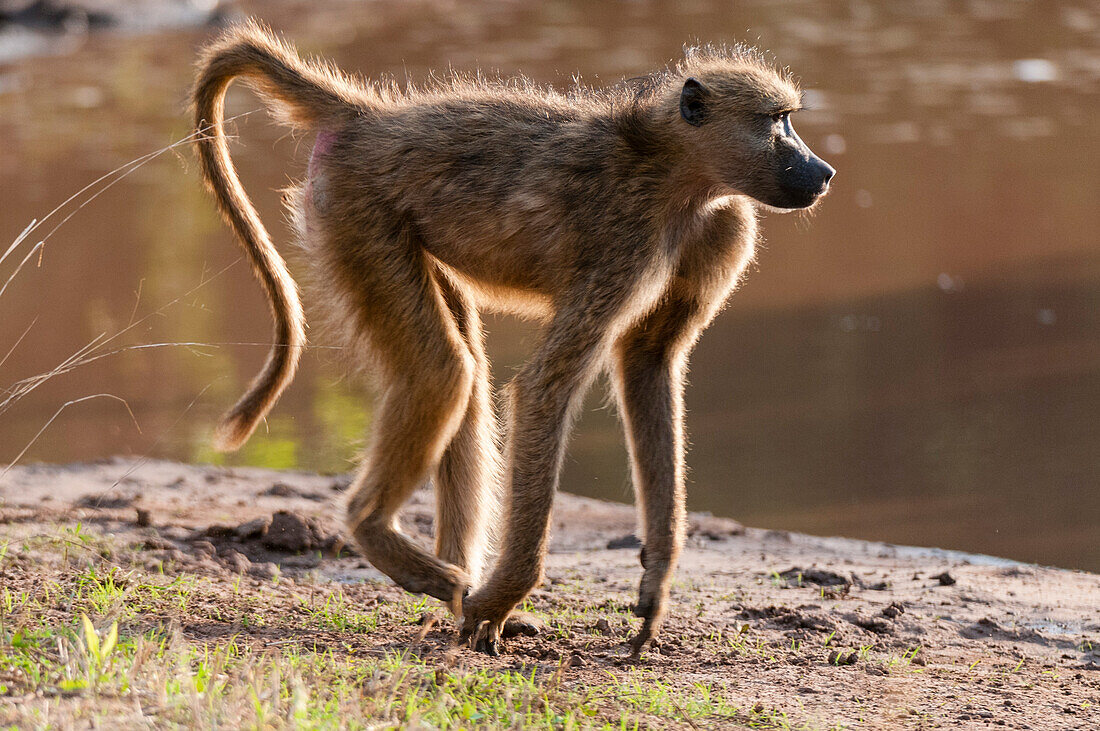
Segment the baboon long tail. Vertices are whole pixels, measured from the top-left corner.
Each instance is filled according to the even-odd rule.
[[[335,126],[361,110],[365,101],[363,89],[331,67],[301,60],[293,49],[253,21],[230,29],[202,53],[192,99],[202,174],[216,198],[220,210],[237,235],[267,295],[275,321],[274,342],[263,369],[232,409],[223,417],[215,432],[215,447],[226,452],[239,448],[256,428],[294,376],[305,341],[305,322],[298,289],[242,185],[231,160],[223,125],[225,92],[237,76],[249,83],[281,118],[294,127],[314,129]]]

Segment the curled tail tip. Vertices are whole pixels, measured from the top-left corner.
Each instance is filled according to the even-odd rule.
[[[248,420],[245,416],[238,414],[230,414],[223,418],[215,430],[212,443],[215,450],[221,452],[230,452],[237,451],[248,440],[255,428],[255,422]]]

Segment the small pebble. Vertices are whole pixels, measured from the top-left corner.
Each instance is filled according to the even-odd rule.
[[[828,654],[828,663],[835,665],[853,665],[858,661],[858,657],[857,653],[850,651],[845,652],[845,651],[834,650]]]

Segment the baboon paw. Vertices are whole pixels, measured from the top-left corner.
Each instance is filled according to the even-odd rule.
[[[464,621],[461,629],[459,633],[458,642],[459,645],[471,645],[481,628],[475,626],[471,627],[469,621]]]
[[[500,653],[500,639],[490,639],[486,636],[477,642],[475,646],[475,651],[482,652],[491,657],[497,657]]]
[[[477,651],[484,652],[491,656],[498,656],[501,648],[500,642],[507,616],[507,610],[498,612],[486,607],[477,601],[476,596],[470,596],[463,603],[463,626],[459,638],[459,644],[467,646]]]
[[[640,631],[628,642],[631,649],[631,659],[638,659],[646,645],[654,636],[657,628],[655,618],[646,618]]]
[[[502,631],[502,638],[510,638],[518,636],[524,636],[533,637],[539,635],[546,627],[545,623],[537,617],[527,612],[516,611],[510,614],[504,623]]]
[[[468,579],[463,571],[456,568],[444,565],[439,565],[422,572],[418,570],[412,571],[391,570],[387,572],[394,581],[409,592],[425,594],[444,602],[453,602],[456,594],[460,594],[468,583]]]
[[[484,653],[495,658],[500,654],[501,645],[500,640],[501,636],[502,624],[488,621],[490,620],[472,621],[468,617],[459,636],[459,644],[466,646],[475,651]]]

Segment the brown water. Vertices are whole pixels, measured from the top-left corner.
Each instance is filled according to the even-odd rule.
[[[496,68],[566,87],[575,71],[594,84],[640,74],[676,56],[684,40],[749,41],[769,50],[799,74],[813,108],[796,119],[805,139],[839,169],[834,190],[813,220],[768,215],[758,267],[695,351],[688,395],[692,508],[735,517],[749,524],[994,553],[1031,561],[1100,570],[1100,239],[1100,12],[1095,4],[1040,2],[667,2],[589,3],[548,3],[264,3],[261,13],[301,45],[366,74],[423,79],[430,68]],[[144,343],[204,344],[125,350],[54,378],[0,412],[0,461],[14,459],[64,402],[99,393],[125,398],[141,431],[120,402],[102,396],[69,406],[33,443],[21,461],[91,459],[120,453],[193,460],[221,459],[206,447],[211,427],[262,362],[270,323],[261,295],[200,185],[191,152],[166,154],[128,176],[64,224],[0,297],[0,358],[26,332],[0,369],[0,385],[48,371],[94,338],[139,323],[99,352]],[[84,184],[188,133],[184,104],[194,49],[209,33],[197,30],[141,37],[98,36],[65,53],[0,66],[0,247]],[[370,398],[343,380],[335,351],[317,347],[261,434],[229,462],[343,471],[369,419]],[[631,493],[619,429],[600,386],[572,442],[563,488],[625,501]],[[268,224],[285,239],[275,189],[302,172],[305,150],[258,114],[240,121],[235,156]],[[502,380],[521,362],[532,331],[510,319],[493,319],[490,338]],[[242,90],[231,95],[231,114],[255,109],[255,99]],[[35,241],[36,235],[0,269],[0,286]]]

